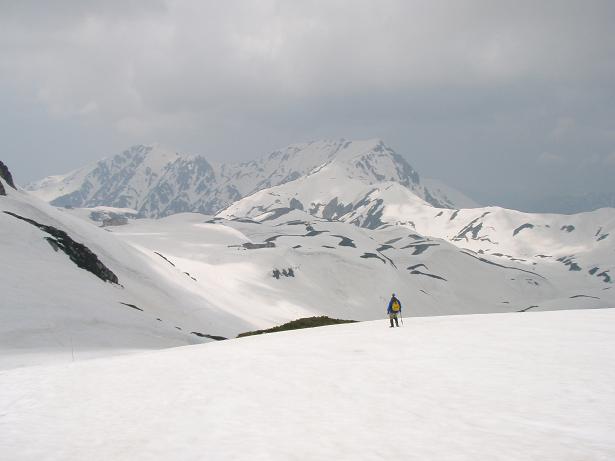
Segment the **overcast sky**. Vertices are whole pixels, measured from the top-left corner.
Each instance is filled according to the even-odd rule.
[[[608,1],[340,0],[169,1],[161,0],[54,1],[0,0],[0,159],[7,163],[20,183],[68,171],[140,143],[160,142],[181,152],[202,154],[214,161],[251,159],[291,143],[326,138],[382,138],[425,176],[439,178],[483,203],[530,209],[534,201],[553,194],[574,194],[586,191],[615,192],[615,1]]]

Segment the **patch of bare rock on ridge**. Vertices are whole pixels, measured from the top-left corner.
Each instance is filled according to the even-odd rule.
[[[80,268],[88,271],[104,281],[119,284],[118,277],[107,267],[100,261],[96,254],[83,244],[75,241],[65,232],[52,226],[41,224],[31,219],[9,211],[4,211],[4,213],[18,219],[26,222],[38,228],[50,236],[44,238],[55,251],[63,251],[70,259],[74,263]],[[0,178],[6,182],[10,187],[16,189],[12,176],[6,165],[0,161]],[[7,195],[1,180],[0,180],[0,195]]]
[[[1,161],[0,162],[0,178],[1,178],[10,186],[14,189],[16,189],[16,188],[14,184],[12,176],[7,166]],[[1,181],[0,184],[0,195],[2,196],[6,196],[6,189],[5,191],[4,186]]]
[[[79,267],[92,273],[105,282],[109,281],[114,284],[119,284],[117,276],[107,267],[100,261],[96,254],[91,251],[87,246],[75,241],[65,232],[54,227],[42,224],[30,219],[8,211],[3,212],[15,218],[26,222],[40,229],[50,235],[50,237],[45,237],[45,239],[55,251],[62,250],[70,259],[74,263]]]

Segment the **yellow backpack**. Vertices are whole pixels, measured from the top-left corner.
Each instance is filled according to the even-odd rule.
[[[393,312],[399,312],[401,307],[399,301],[396,299],[394,299],[391,307]]]

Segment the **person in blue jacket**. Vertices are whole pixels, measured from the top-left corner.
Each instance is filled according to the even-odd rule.
[[[394,323],[395,321],[395,326],[399,327],[398,318],[398,314],[400,314],[402,308],[401,303],[394,293],[393,293],[390,301],[388,305],[387,314],[389,315],[390,323],[390,328],[394,327]]]

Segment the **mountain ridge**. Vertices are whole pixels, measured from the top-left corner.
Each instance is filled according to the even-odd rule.
[[[439,187],[431,189],[422,185],[418,172],[401,156],[379,139],[354,141],[343,139],[327,140],[293,144],[253,160],[236,163],[218,164],[209,161],[202,155],[184,155],[156,144],[134,146],[116,155],[66,174],[48,177],[25,186],[27,190],[56,206],[77,207],[109,206],[136,209],[142,217],[160,217],[182,212],[197,212],[212,214],[220,211],[234,202],[261,190],[288,183],[307,176],[332,163],[340,164],[346,177],[372,184],[389,180],[399,183],[435,206],[453,208],[457,206]]]

